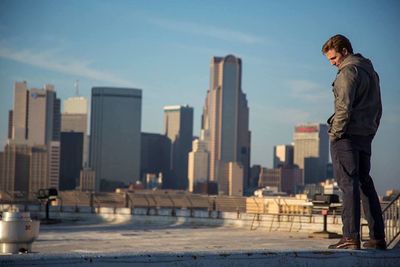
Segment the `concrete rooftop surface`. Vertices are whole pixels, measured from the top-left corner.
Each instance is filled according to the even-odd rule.
[[[327,246],[338,239],[321,239],[309,238],[309,234],[297,232],[271,232],[263,230],[252,230],[241,227],[218,226],[190,223],[178,220],[172,223],[168,221],[149,221],[144,215],[133,221],[107,221],[69,218],[65,218],[59,223],[55,224],[41,225],[39,238],[33,243],[32,253],[16,255],[0,255],[0,266],[208,266],[359,266],[400,266],[400,249],[396,247],[388,251],[365,250],[354,251],[338,250],[328,250]]]

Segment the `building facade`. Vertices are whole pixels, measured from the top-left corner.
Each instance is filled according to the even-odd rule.
[[[295,194],[296,190],[299,186],[303,186],[303,177],[302,170],[295,166],[285,166],[283,167],[270,169],[266,168],[262,168],[260,175],[259,186],[262,187],[276,187],[279,192],[284,192],[288,194]]]
[[[273,167],[276,168],[283,166],[292,166],[294,163],[293,159],[294,157],[294,146],[292,145],[275,145],[274,148],[273,163]]]
[[[178,106],[168,106],[164,107],[164,132],[171,142],[170,159],[170,176],[164,180],[163,188],[168,189],[179,189],[184,190],[188,189],[188,154],[191,150],[193,134],[193,108],[188,106]]]
[[[64,101],[64,110],[61,116],[62,123],[61,124],[61,132],[70,132],[83,133],[82,166],[87,167],[89,160],[89,138],[87,126],[88,121],[88,103],[86,98],[79,96],[75,96],[69,98]]]
[[[146,185],[146,180],[147,174],[157,174],[162,173],[163,179],[167,179],[170,175],[170,159],[171,143],[170,139],[166,136],[161,134],[149,133],[145,133],[141,132],[141,162],[140,173],[141,181]]]
[[[142,91],[138,89],[103,87],[92,87],[91,114],[91,127],[90,150],[89,164],[96,174],[96,191],[113,191],[118,187],[123,187],[140,180],[140,154]]]
[[[189,190],[190,192],[194,192],[195,188],[195,185],[200,183],[202,184],[207,183],[209,176],[209,154],[207,150],[207,144],[203,141],[197,138],[192,142],[192,150],[189,154],[188,159],[188,168]]]
[[[60,190],[75,190],[79,186],[80,172],[82,169],[83,147],[84,145],[84,133],[80,132],[61,132],[61,142],[60,140],[61,147],[60,178],[60,184],[59,186]]]
[[[329,159],[329,146],[328,127],[326,124],[312,123],[300,124],[295,127],[294,138],[294,164],[304,170],[304,184],[315,183],[322,181],[326,178],[326,170]]]
[[[5,150],[2,166],[2,179],[6,186],[7,190],[15,191],[13,190],[37,193],[38,188],[47,188],[52,187],[58,189],[59,183],[60,141],[60,130],[61,126],[60,111],[60,100],[58,99],[53,85],[46,84],[43,89],[31,88],[29,90],[26,82],[16,82],[14,86],[14,100],[13,109],[9,114],[9,138]],[[38,165],[35,154],[37,150],[44,151],[45,156],[41,157],[40,166]],[[24,180],[22,183],[19,173],[21,170],[24,174]],[[27,172],[25,166],[29,166]],[[20,160],[22,156],[25,160]],[[40,176],[36,174],[40,172]],[[13,184],[17,186],[10,186]]]
[[[221,189],[221,194],[229,194],[226,186],[229,182],[229,178],[226,171],[230,162],[236,163],[240,164],[243,171],[243,175],[241,182],[245,188],[249,185],[250,147],[249,112],[246,96],[243,92],[241,87],[242,63],[241,59],[231,55],[224,57],[213,57],[210,66],[210,84],[205,103],[202,118],[202,130],[207,133],[205,140],[208,144],[209,154],[210,158],[209,165],[209,180],[217,183]]]

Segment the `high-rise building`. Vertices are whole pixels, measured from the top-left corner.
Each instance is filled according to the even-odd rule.
[[[1,180],[0,182],[1,190],[8,191],[16,191],[29,192],[29,184],[30,162],[30,147],[25,144],[7,144],[4,151],[0,160],[2,160],[0,172],[1,172],[0,176]]]
[[[268,186],[271,187],[276,187],[280,192],[284,192],[290,194],[295,194],[298,187],[303,185],[302,176],[302,170],[295,166],[282,166],[282,167],[270,169],[262,168],[260,175],[259,186],[264,187]]]
[[[328,127],[326,124],[310,123],[308,124],[303,124],[295,126],[294,139],[294,163],[300,168],[304,170],[304,183],[306,184],[319,182],[325,180],[326,176],[326,169],[329,159],[329,148]]]
[[[228,194],[228,188],[229,178],[226,171],[230,162],[241,164],[243,175],[241,182],[246,189],[249,185],[250,147],[249,112],[246,96],[243,92],[241,86],[242,63],[241,59],[231,55],[224,57],[213,57],[211,61],[210,70],[210,87],[208,91],[202,117],[202,128],[207,134],[205,140],[209,146],[210,165],[209,166],[209,180],[218,183],[220,194]]]
[[[56,97],[53,85],[45,85],[44,89],[31,88],[28,101],[28,144],[31,146],[48,144],[53,141],[59,141],[60,125],[60,101]]]
[[[3,190],[5,190],[6,186],[6,182],[4,177],[5,175],[5,161],[4,159],[5,155],[4,151],[0,151],[0,191]]]
[[[228,165],[228,195],[233,196],[243,196],[243,177],[244,177],[242,165],[237,162],[229,162]]]
[[[141,159],[140,176],[143,183],[147,182],[146,181],[146,174],[157,174],[162,173],[164,178],[169,176],[170,168],[170,159],[171,143],[170,139],[166,136],[161,134],[149,133],[141,133]]]
[[[80,184],[79,189],[82,191],[95,191],[96,181],[95,175],[95,171],[89,168],[85,168],[81,170],[80,175]]]
[[[49,173],[50,172],[49,155],[50,154],[47,146],[36,146],[31,149],[30,166],[29,189],[30,193],[33,194],[37,193],[39,189],[50,188],[50,183],[48,177],[50,176]],[[56,189],[59,186],[57,185]]]
[[[275,145],[274,148],[273,163],[273,167],[276,168],[283,166],[291,166],[293,165],[294,151],[294,146],[292,145]]]
[[[53,85],[46,84],[43,89],[39,89],[33,88],[28,90],[26,82],[16,82],[14,88],[14,106],[12,112],[11,136],[10,140],[12,143],[23,144],[27,144],[31,146],[48,144],[52,141],[59,141],[60,123],[60,100],[56,98],[56,93]]]
[[[28,89],[26,82],[16,82],[14,88],[14,104],[9,116],[9,138],[3,159],[3,165],[4,167],[2,180],[9,185],[16,184],[16,186],[7,186],[12,190],[16,190],[36,193],[38,189],[53,187],[58,189],[59,175],[60,146],[59,142],[60,138],[60,100],[56,97],[56,93],[53,85],[46,84],[43,89],[38,89],[34,88]],[[46,162],[40,161],[40,166],[37,164],[36,153],[37,148],[47,155],[40,158],[45,158]],[[19,171],[24,173],[24,182],[20,181]],[[28,171],[25,170],[28,165]]]
[[[78,96],[68,98],[64,102],[64,111],[61,116],[62,123],[61,124],[61,132],[74,132],[83,134],[82,161],[82,166],[88,167],[89,157],[89,139],[87,127],[88,109],[88,104],[86,98]]]
[[[88,114],[88,104],[87,99],[81,96],[76,96],[68,98],[64,102],[64,113],[67,114]]]
[[[22,82],[16,82],[14,86],[14,102],[13,106],[12,131],[11,139],[16,143],[26,143],[28,136],[28,107],[29,91],[27,87],[27,82],[26,81]]]
[[[13,111],[11,110],[9,111],[8,122],[8,133],[7,138],[10,139],[12,138],[12,133],[13,117]]]
[[[87,114],[72,114],[62,113],[61,119],[62,117],[61,131],[64,132],[78,132],[87,134]]]
[[[60,184],[59,186],[60,190],[74,190],[79,185],[80,173],[82,166],[83,149],[84,137],[84,133],[80,132],[61,132],[61,146],[60,179]]]
[[[188,106],[168,106],[164,107],[164,123],[165,135],[169,138],[171,143],[170,172],[170,176],[163,179],[163,188],[170,189],[180,189],[184,190],[188,189],[188,154],[191,150],[193,134],[193,108]]]
[[[258,187],[258,185],[261,169],[262,168],[261,165],[253,165],[250,170],[250,189],[254,190],[249,192],[248,191],[248,195],[253,195],[253,191]]]
[[[89,164],[96,174],[96,191],[112,191],[118,187],[123,187],[140,180],[140,175],[141,115],[142,91],[138,89],[119,88],[107,87],[92,87],[91,114],[91,127],[90,150]]]
[[[192,150],[189,154],[188,159],[188,169],[189,189],[190,193],[195,191],[195,185],[199,183],[206,184],[208,180],[209,170],[209,154],[207,150],[207,144],[203,141],[197,138],[192,142]]]

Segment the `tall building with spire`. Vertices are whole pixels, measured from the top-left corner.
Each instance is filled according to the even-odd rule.
[[[205,140],[208,145],[209,157],[209,181],[218,183],[219,194],[229,194],[231,188],[247,188],[249,181],[250,151],[250,142],[251,134],[249,130],[249,110],[246,97],[241,88],[242,63],[241,59],[231,55],[224,57],[213,57],[210,66],[210,83],[204,107],[202,118],[202,128],[205,133]],[[229,182],[242,183],[240,187],[236,185],[230,185]],[[239,174],[230,173],[230,176],[236,179],[230,179],[228,169]],[[229,163],[235,163],[235,168],[229,168]],[[238,175],[240,175],[241,179],[237,179]]]
[[[60,178],[60,190],[68,190],[75,189],[79,184],[80,172],[84,167],[88,167],[89,157],[89,139],[87,127],[88,119],[88,103],[87,99],[79,95],[79,85],[77,80],[75,86],[76,91],[75,96],[67,98],[64,102],[64,107],[63,112],[61,115],[61,155]]]

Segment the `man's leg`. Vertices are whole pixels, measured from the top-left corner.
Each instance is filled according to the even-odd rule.
[[[331,152],[334,174],[337,180],[339,186],[343,193],[342,217],[343,229],[343,239],[337,244],[330,246],[330,248],[359,248],[360,241],[360,197],[359,180],[358,165],[359,161],[358,152],[351,139],[349,138],[343,138],[331,143]],[[352,244],[347,246],[346,244]]]
[[[384,225],[381,208],[378,196],[376,192],[374,184],[372,179],[369,173],[370,169],[371,145],[372,137],[362,137],[360,144],[360,182],[361,196],[364,213],[369,227],[369,235],[371,240],[378,240],[383,241],[385,238]],[[382,248],[386,246],[382,241]]]

